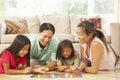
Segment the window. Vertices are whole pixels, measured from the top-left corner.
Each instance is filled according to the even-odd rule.
[[[114,22],[120,18],[118,12],[119,12],[117,4],[118,5],[119,0],[0,0],[0,17],[9,16],[28,16],[35,15],[52,14],[64,14],[71,15],[71,14],[75,15],[88,16],[93,16],[91,17],[99,15],[102,19],[103,17],[106,23],[107,22],[108,25],[105,24],[103,28],[105,28],[105,30],[108,30],[109,26],[108,28],[110,22]],[[107,31],[108,33],[109,35],[109,31]],[[116,16],[117,14],[117,18]]]
[[[10,15],[14,14],[18,15],[33,14],[47,14],[45,13],[50,14],[71,14],[88,15],[98,15],[96,14],[105,15],[113,15],[114,13],[114,5],[115,0],[0,0],[0,12],[2,12],[1,15],[5,15],[3,14]]]

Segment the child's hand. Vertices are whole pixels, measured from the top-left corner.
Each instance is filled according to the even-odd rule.
[[[19,70],[24,68],[25,67],[21,64],[19,64],[16,69],[20,69]]]
[[[34,69],[42,67],[41,65],[36,65],[31,67],[34,68]]]
[[[24,73],[31,73],[31,67],[28,67],[24,69],[23,72]]]
[[[43,67],[39,68],[38,68],[33,71],[40,73],[45,73],[50,69]]]
[[[65,71],[63,70],[70,68],[67,66],[60,66],[56,69],[59,71]]]
[[[72,69],[73,73],[78,74],[82,71],[81,68],[77,67],[72,67]]]

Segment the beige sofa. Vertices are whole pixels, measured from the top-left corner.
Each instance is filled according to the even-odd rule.
[[[117,55],[120,56],[120,23],[111,23],[110,26],[110,30],[111,40],[111,44]]]
[[[27,35],[29,37],[37,33],[38,33],[39,27],[39,25],[45,22],[47,22],[52,23],[55,27],[56,31],[54,36],[56,36],[60,41],[64,39],[68,39],[72,41],[76,51],[79,52],[80,48],[79,47],[78,39],[77,39],[75,30],[77,25],[77,24],[81,22],[81,16],[69,15],[65,16],[67,15],[44,15],[42,16],[41,16],[37,17],[39,16],[28,17],[24,17],[24,18],[27,22],[27,30],[26,34],[23,35]],[[11,44],[17,34],[3,34],[5,35],[0,35],[0,52]],[[110,43],[111,43],[111,40],[110,35],[106,35],[107,42]],[[117,42],[120,41],[119,39]],[[111,30],[114,31],[114,30],[115,29]],[[120,45],[119,46],[120,48]]]

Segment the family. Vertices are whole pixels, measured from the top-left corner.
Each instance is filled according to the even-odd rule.
[[[2,52],[0,55],[0,74],[25,74],[37,72],[38,73],[46,73],[47,71],[56,70],[62,72],[66,72],[78,74],[81,72],[91,73],[94,74],[98,73],[99,70],[114,70],[115,59],[114,58],[112,54],[107,45],[107,43],[104,34],[100,31],[95,28],[94,24],[88,21],[82,21],[81,23],[77,25],[76,32],[79,40],[80,48],[80,52],[78,53],[75,51],[72,43],[70,40],[66,39],[59,42],[59,40],[55,37],[54,36],[55,30],[54,26],[50,23],[45,23],[41,24],[39,29],[39,33],[29,38],[24,35],[17,35],[13,42],[9,47],[2,51]]]

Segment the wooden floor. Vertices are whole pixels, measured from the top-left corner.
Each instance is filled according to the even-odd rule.
[[[120,60],[118,65],[117,65],[115,70],[113,71],[99,71],[98,74],[92,74],[82,73],[82,78],[76,79],[78,78],[74,79],[73,78],[71,79],[66,78],[62,79],[64,78],[60,79],[58,78],[54,79],[56,78],[50,78],[52,79],[48,78],[50,79],[46,78],[42,79],[44,78],[33,78],[29,77],[31,76],[31,74],[27,75],[10,75],[0,74],[0,80],[120,80]]]

